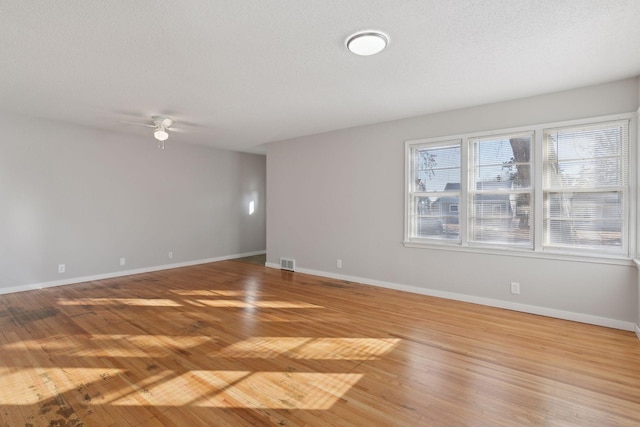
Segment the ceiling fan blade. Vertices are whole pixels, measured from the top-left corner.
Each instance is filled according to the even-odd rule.
[[[166,130],[177,133],[187,133],[187,132],[184,128],[168,127]]]
[[[142,123],[131,122],[125,121],[119,121],[122,123],[134,125],[143,126],[148,127],[155,128],[155,125],[146,124]]]
[[[153,121],[156,126],[162,126],[166,128],[170,127],[174,122],[172,118],[162,115],[155,115],[151,117]]]

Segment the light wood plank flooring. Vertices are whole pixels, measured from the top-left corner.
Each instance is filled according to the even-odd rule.
[[[63,426],[242,426],[247,425],[326,426],[640,426],[640,343],[633,333],[344,282],[230,261],[0,296],[0,427]]]

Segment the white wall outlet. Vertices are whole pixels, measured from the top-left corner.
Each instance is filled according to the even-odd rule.
[[[511,282],[510,287],[511,285],[511,293],[514,294],[520,294],[520,284],[516,282]]]
[[[66,269],[66,265],[64,264],[59,264],[58,267],[58,273],[65,273]]]
[[[342,267],[342,261],[341,259],[337,259],[337,264],[336,262],[337,268],[341,269]]]
[[[169,251],[168,254],[168,259],[173,259],[173,251]]]
[[[126,264],[126,259],[125,257],[121,257],[120,260],[120,265],[123,266]]]

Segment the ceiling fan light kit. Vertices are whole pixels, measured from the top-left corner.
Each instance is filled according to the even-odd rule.
[[[155,126],[154,135],[155,139],[157,139],[159,143],[158,146],[164,150],[165,147],[164,142],[168,139],[169,135],[167,131],[170,130],[174,122],[171,118],[164,116],[157,116],[152,117]]]
[[[164,150],[164,142],[168,139],[169,135],[168,131],[173,131],[172,125],[174,124],[174,120],[166,116],[156,115],[151,117],[153,124],[140,123],[130,122],[122,122],[124,123],[137,125],[149,127],[154,128],[153,137],[159,142],[158,146]]]
[[[154,136],[157,140],[162,141],[163,141],[167,140],[169,135],[168,134],[164,128],[162,126],[157,128],[156,129],[154,132]]]

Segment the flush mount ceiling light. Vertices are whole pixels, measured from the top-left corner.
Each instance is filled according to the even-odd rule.
[[[385,34],[375,31],[366,31],[357,33],[349,37],[346,41],[346,46],[352,53],[363,56],[367,56],[374,55],[382,51],[387,46],[389,39]]]

